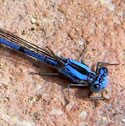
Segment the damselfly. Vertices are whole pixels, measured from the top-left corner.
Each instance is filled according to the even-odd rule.
[[[79,62],[75,60],[69,58],[65,58],[58,56],[57,55],[53,53],[53,51],[48,48],[49,49],[43,49],[38,46],[27,41],[19,37],[8,31],[4,30],[0,28],[0,43],[1,43],[18,51],[26,54],[33,58],[34,58],[55,69],[57,69],[58,73],[41,73],[41,75],[60,75],[58,74],[60,73],[64,75],[65,76],[69,78],[73,81],[73,83],[68,85],[68,99],[69,97],[69,91],[70,87],[89,87],[90,89],[90,91],[88,95],[88,98],[94,100],[101,99],[105,99],[102,97],[90,97],[90,93],[94,92],[95,93],[101,92],[104,88],[105,89],[108,84],[107,75],[108,77],[108,69],[104,66],[107,65],[118,65],[118,63],[114,64],[112,63],[102,62],[98,62],[96,66],[96,71],[94,72],[90,70],[88,66],[84,63],[83,62]]]

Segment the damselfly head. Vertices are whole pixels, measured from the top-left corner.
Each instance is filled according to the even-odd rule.
[[[90,90],[91,88],[91,91],[96,93],[102,91],[108,84],[107,77],[108,73],[108,69],[105,67],[100,67],[99,69],[99,73],[98,73],[96,78],[91,85]]]
[[[99,70],[99,76],[101,76],[106,77],[108,74],[108,69],[105,67],[100,67]]]
[[[103,78],[101,82],[97,80],[98,81],[95,81],[92,85],[91,83],[90,90],[95,93],[101,92],[105,87],[106,89],[106,87],[108,84],[107,78]]]
[[[94,83],[96,84],[92,84],[90,87],[90,90],[95,93],[97,93],[101,91],[101,84],[97,83]]]

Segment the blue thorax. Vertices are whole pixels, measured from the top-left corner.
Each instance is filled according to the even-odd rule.
[[[103,67],[100,68],[98,73],[94,72],[93,72],[89,69],[87,65],[77,61],[70,59],[65,59],[65,63],[62,65],[64,65],[62,68],[62,66],[58,68],[58,71],[65,75],[74,81],[74,82],[79,83],[89,83],[91,88],[91,91],[94,92],[99,92],[107,86],[108,84],[107,78],[108,72],[107,68]]]

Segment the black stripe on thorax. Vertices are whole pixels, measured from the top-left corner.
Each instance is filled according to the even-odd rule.
[[[76,65],[77,64],[71,63],[69,63],[70,66],[82,74],[86,75],[90,74],[89,73],[86,69]]]

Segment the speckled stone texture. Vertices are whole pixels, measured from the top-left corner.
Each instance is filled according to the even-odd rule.
[[[109,84],[107,88],[107,92],[103,95],[110,100],[101,100],[96,103],[92,101],[85,99],[84,96],[87,92],[87,89],[82,89],[72,88],[70,91],[70,101],[67,105],[67,85],[72,82],[69,80],[59,76],[53,77],[41,76],[30,73],[33,72],[55,72],[53,69],[49,68],[38,62],[24,55],[6,47],[0,44],[0,126],[124,126],[125,124],[125,35],[124,31],[125,27],[124,13],[125,5],[124,0],[0,0],[0,27],[10,31],[23,38],[43,48],[47,46],[51,48],[56,53],[61,56],[74,59],[79,60],[84,48],[85,41],[89,42],[86,52],[84,56],[84,61],[90,68],[95,69],[96,64],[98,61],[102,61],[114,63],[120,63],[120,65],[114,66],[107,66],[109,70]]]

